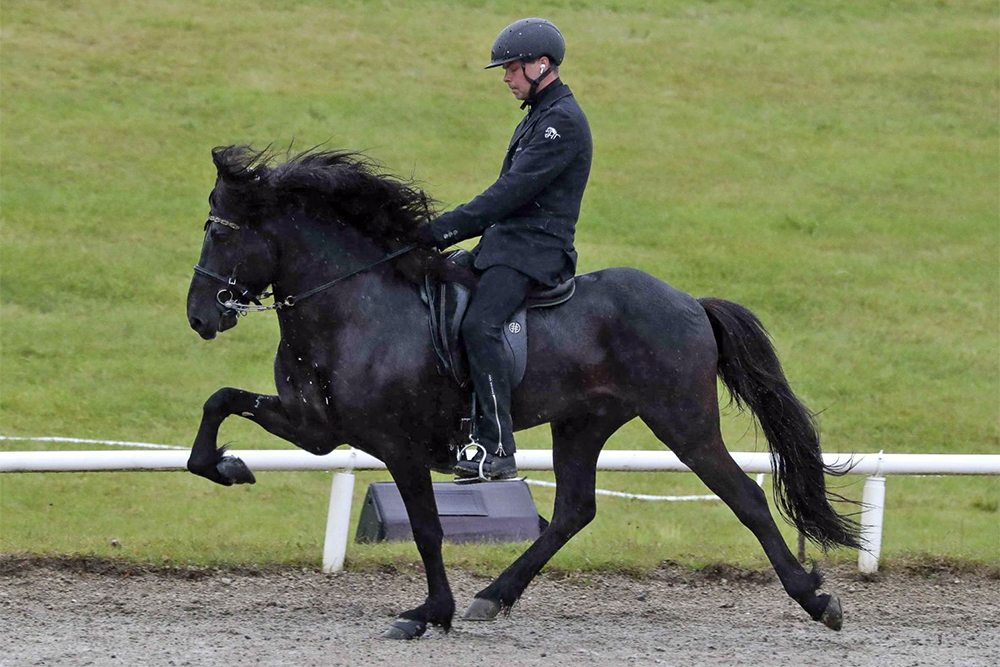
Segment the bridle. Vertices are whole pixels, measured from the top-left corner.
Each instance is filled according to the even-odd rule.
[[[390,253],[376,261],[298,295],[291,295],[280,301],[276,301],[269,305],[263,305],[260,300],[272,296],[274,292],[256,293],[237,281],[235,266],[231,276],[226,278],[199,265],[193,266],[195,273],[225,284],[226,288],[220,290],[215,297],[223,315],[243,316],[251,312],[263,312],[293,307],[300,302],[336,285],[345,280],[396,258],[418,247],[418,244],[411,244]],[[210,214],[206,222],[206,228],[212,222],[237,230],[242,229],[241,225]],[[248,302],[237,301],[237,294]]]
[[[269,297],[271,293],[258,294],[240,283],[236,278],[236,266],[229,279],[199,265],[194,265],[195,273],[215,280],[228,286],[216,294],[217,303],[223,316],[240,316],[252,311],[276,309],[279,305],[264,306],[259,299]],[[209,215],[205,225],[206,229],[212,222],[237,230],[241,230],[241,225],[213,215]],[[236,297],[237,294],[248,303],[239,302]]]

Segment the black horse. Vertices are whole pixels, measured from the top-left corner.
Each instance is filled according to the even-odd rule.
[[[428,580],[429,594],[421,606],[402,612],[385,637],[416,638],[431,624],[450,629],[455,608],[441,553],[442,533],[433,495],[430,470],[451,470],[470,396],[447,376],[439,374],[417,281],[425,272],[447,268],[442,254],[420,249],[381,261],[406,246],[408,235],[428,214],[426,198],[411,184],[383,174],[366,158],[353,153],[312,150],[274,166],[271,156],[240,145],[212,151],[218,174],[199,263],[188,293],[187,314],[191,327],[207,340],[228,329],[271,286],[281,334],[275,361],[276,395],[261,395],[234,388],[221,388],[207,400],[188,464],[189,471],[223,485],[255,481],[245,463],[216,447],[219,425],[232,414],[250,419],[271,433],[319,456],[347,443],[384,461],[403,496]],[[837,596],[816,593],[822,580],[795,561],[772,519],[764,493],[734,462],[721,438],[716,376],[720,377],[739,407],[750,407],[773,453],[775,496],[783,516],[819,546],[859,546],[857,524],[833,511],[824,480],[825,469],[812,416],[791,391],[763,326],[751,312],[735,303],[713,298],[696,299],[641,271],[616,267],[578,276],[575,297],[557,308],[529,311],[529,366],[513,398],[513,419],[518,430],[550,422],[557,489],[552,521],[529,549],[476,597],[464,617],[484,621],[510,609],[553,554],[595,517],[595,464],[604,443],[620,426],[637,417],[722,499],[759,540],[788,594],[815,620],[840,630],[843,616]]]

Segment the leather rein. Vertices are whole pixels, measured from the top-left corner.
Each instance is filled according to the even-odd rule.
[[[262,312],[292,307],[304,300],[328,289],[350,278],[396,258],[417,248],[419,244],[411,244],[390,253],[378,260],[298,295],[292,295],[268,305],[262,305],[260,299],[272,296],[274,292],[255,293],[237,281],[235,266],[231,275],[228,279],[199,265],[193,266],[195,273],[225,284],[227,288],[219,290],[215,297],[224,314],[246,315],[251,312]],[[214,222],[238,230],[242,227],[238,224],[210,214],[205,227]],[[237,294],[248,302],[244,303],[237,300]]]

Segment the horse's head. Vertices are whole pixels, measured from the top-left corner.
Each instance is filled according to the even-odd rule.
[[[200,258],[190,285],[187,301],[187,315],[191,327],[206,340],[236,325],[238,313],[231,303],[246,304],[254,300],[272,281],[276,266],[276,253],[263,230],[265,213],[268,209],[266,182],[268,169],[259,153],[253,153],[246,147],[232,146],[213,150],[213,157],[218,173],[216,184],[209,198],[210,213],[205,225],[205,234]]]

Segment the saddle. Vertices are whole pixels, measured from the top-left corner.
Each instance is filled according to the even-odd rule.
[[[430,314],[430,334],[438,359],[438,371],[445,375],[450,375],[461,387],[465,387],[471,380],[465,348],[461,340],[461,325],[472,295],[472,289],[455,282],[440,282],[427,275],[422,290],[422,297],[428,306]],[[531,293],[526,301],[504,325],[504,336],[512,389],[519,385],[525,374],[527,359],[527,309],[552,307],[568,301],[575,293],[575,279],[571,278],[555,287],[539,289]],[[445,259],[459,266],[471,268],[475,258],[472,253],[460,249],[449,253]]]

